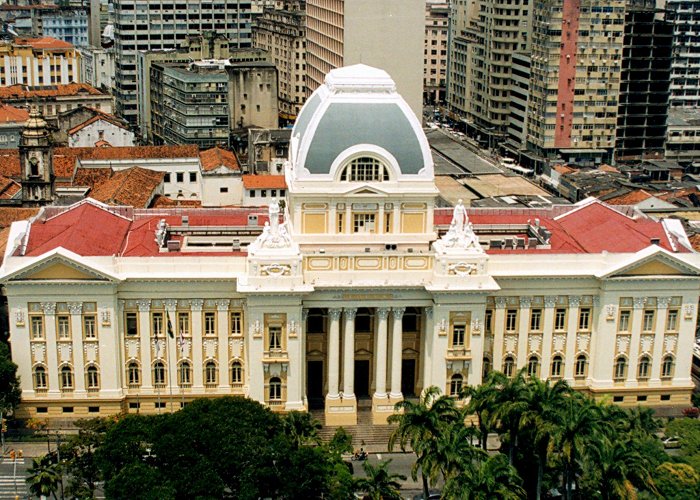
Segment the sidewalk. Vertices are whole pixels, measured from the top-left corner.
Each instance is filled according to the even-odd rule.
[[[9,456],[9,452],[14,449],[15,451],[22,450],[24,458],[36,458],[47,454],[47,443],[44,441],[28,441],[24,442],[6,441],[5,444],[5,457]],[[55,442],[51,442],[51,451],[55,450]]]

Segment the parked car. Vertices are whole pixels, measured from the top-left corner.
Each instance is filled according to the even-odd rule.
[[[679,438],[674,436],[672,437],[667,437],[663,439],[661,439],[665,449],[671,449],[680,448],[681,444]]]

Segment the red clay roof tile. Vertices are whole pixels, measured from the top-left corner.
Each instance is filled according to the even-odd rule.
[[[200,159],[203,171],[211,171],[223,166],[231,170],[240,171],[240,165],[234,153],[217,146],[213,148],[200,152]]]
[[[285,175],[251,175],[242,175],[243,184],[245,189],[286,189]]]

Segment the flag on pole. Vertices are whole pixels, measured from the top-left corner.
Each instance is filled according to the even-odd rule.
[[[167,317],[167,332],[170,338],[174,338],[174,335],[172,325],[169,314],[169,313],[170,312],[166,313]]]

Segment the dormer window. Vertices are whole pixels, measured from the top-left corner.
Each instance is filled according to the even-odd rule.
[[[358,182],[374,182],[389,181],[389,176],[388,169],[384,163],[377,159],[372,157],[359,157],[352,160],[343,170],[340,179],[341,181]]]

